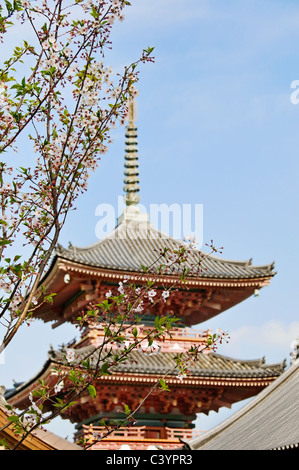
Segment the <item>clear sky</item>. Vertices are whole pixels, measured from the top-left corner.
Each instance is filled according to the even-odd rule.
[[[113,50],[106,56],[116,70],[138,57],[144,47],[154,46],[155,63],[142,65],[140,74],[138,104],[138,126],[141,190],[141,203],[148,208],[153,204],[203,204],[203,230],[204,242],[214,241],[217,246],[224,246],[222,258],[237,260],[253,259],[253,264],[260,265],[275,262],[277,273],[270,285],[261,290],[259,297],[253,297],[198,328],[221,328],[230,332],[231,342],[218,350],[222,354],[239,359],[256,359],[265,356],[267,363],[289,362],[290,343],[299,336],[298,301],[298,197],[299,105],[291,102],[291,83],[299,78],[299,6],[296,0],[132,0],[124,22],[117,24],[113,34]],[[96,241],[95,228],[99,218],[94,214],[98,205],[104,203],[117,207],[118,196],[123,195],[124,129],[115,129],[113,143],[101,166],[90,179],[88,192],[79,200],[77,210],[70,214],[60,240],[63,245],[85,246]],[[4,365],[0,365],[1,381],[9,388],[13,380],[22,381],[31,378],[44,364],[50,344],[56,347],[76,336],[72,326],[64,326],[52,331],[51,326],[38,322],[22,329],[17,340],[7,350]],[[226,410],[199,420],[198,428],[208,429],[228,415]],[[65,436],[69,428],[58,423],[50,429]]]

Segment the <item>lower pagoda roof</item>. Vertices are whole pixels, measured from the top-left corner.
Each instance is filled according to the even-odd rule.
[[[283,371],[285,367],[285,362],[271,365],[266,364],[264,358],[253,360],[244,360],[234,359],[215,353],[208,354],[199,354],[198,358],[188,367],[190,377],[247,378],[255,379],[253,378],[269,379],[278,377]],[[156,353],[150,354],[141,352],[137,350],[133,350],[126,361],[120,363],[117,367],[113,368],[113,372],[117,373],[128,374],[164,375],[174,366],[177,353],[167,352]],[[90,345],[76,350],[76,359],[78,363],[87,356],[96,363],[98,359],[97,352],[93,353],[94,346]],[[65,351],[50,350],[49,357],[53,362],[60,363],[64,362]],[[176,370],[169,373],[169,376],[175,376],[179,373]],[[187,359],[187,355],[183,354],[183,360]]]
[[[94,399],[90,397],[88,392],[84,391],[66,415],[62,417],[74,423],[84,423],[100,415],[107,416],[117,413],[117,408],[125,401],[131,410],[138,409],[141,400],[145,399],[142,412],[146,417],[151,410],[169,417],[174,417],[173,413],[188,417],[190,421],[196,419],[196,415],[201,413],[208,414],[212,410],[217,412],[221,407],[229,407],[236,402],[250,398],[254,396],[274,381],[283,373],[285,366],[284,362],[277,364],[266,364],[264,359],[250,360],[233,359],[216,353],[199,354],[198,358],[188,365],[188,374],[182,378],[175,366],[176,353],[161,350],[158,354],[151,354],[145,353],[141,350],[132,350],[127,359],[110,369],[111,375],[105,375],[93,380],[93,385],[97,391]],[[70,367],[66,361],[65,356],[68,348],[64,346],[59,350],[51,349],[48,354],[48,358],[41,371],[32,378],[26,382],[17,384],[14,388],[7,391],[5,397],[9,404],[19,409],[24,409],[30,404],[29,395],[32,390],[38,389],[41,381],[51,388],[55,386],[58,380],[53,370],[58,367],[66,374]],[[100,368],[102,361],[98,361],[100,348],[91,345],[87,345],[82,347],[74,346],[74,359],[73,364],[79,366],[82,360],[89,358],[91,369],[96,363]],[[168,392],[152,394],[152,390],[159,384],[160,379],[164,379],[171,392],[171,398]],[[52,406],[50,402],[44,404],[44,411],[50,411]]]
[[[182,381],[178,376],[178,370],[169,371],[174,367],[174,359],[177,354],[164,352],[159,354],[147,354],[133,350],[128,359],[112,369],[113,374],[101,377],[97,382],[143,383],[153,383],[168,372],[169,383],[184,387],[221,386],[232,388],[236,387],[262,389],[267,386],[280,376],[286,367],[285,361],[275,364],[266,364],[264,358],[253,360],[242,360],[230,358],[216,353],[200,354],[197,360],[188,367],[189,373]],[[65,361],[65,352],[63,347],[61,351],[51,349],[48,354],[48,359],[41,370],[31,379],[25,382],[16,384],[15,388],[7,390],[5,397],[8,402],[17,407],[28,400],[29,392],[37,386],[40,380],[55,380],[51,370],[59,364],[67,369],[68,367]],[[87,346],[76,350],[75,360],[78,364],[89,355],[91,362],[97,361],[97,351],[92,354],[94,346]],[[256,392],[249,396],[255,395]]]

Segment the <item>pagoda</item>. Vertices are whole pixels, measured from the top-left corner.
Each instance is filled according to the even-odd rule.
[[[213,255],[203,256],[200,273],[187,276],[184,288],[179,288],[166,300],[147,312],[142,321],[147,328],[151,328],[157,315],[167,316],[172,311],[182,322],[161,342],[159,354],[141,354],[137,349],[131,352],[130,359],[119,364],[111,375],[105,375],[95,381],[96,397],[92,398],[85,391],[63,417],[76,424],[75,442],[81,437],[89,440],[91,450],[116,449],[177,449],[184,446],[183,440],[194,438],[197,433],[194,422],[198,414],[218,410],[222,407],[230,407],[234,403],[254,396],[274,381],[284,370],[285,364],[266,365],[264,359],[252,360],[238,360],[214,353],[203,354],[190,366],[188,375],[183,380],[174,371],[169,373],[177,353],[186,353],[192,345],[204,344],[207,333],[199,332],[190,327],[206,321],[250,297],[258,290],[269,284],[274,274],[274,265],[255,266],[249,261],[242,262],[222,259]],[[141,213],[138,206],[140,198],[137,135],[133,106],[131,105],[128,125],[126,131],[125,174],[124,186],[126,207],[115,228],[108,236],[85,248],[70,246],[66,248],[58,246],[50,267],[41,283],[47,291],[57,293],[52,304],[43,303],[34,313],[35,317],[53,323],[54,328],[66,322],[75,322],[77,318],[92,302],[97,303],[103,301],[108,291],[116,292],[120,282],[127,280],[135,284],[140,278],[141,266],[155,265],[158,252],[166,248],[177,250],[183,243],[158,230],[149,222],[147,214]],[[63,360],[65,353],[63,348],[59,350],[51,349],[43,368],[30,380],[18,385],[6,393],[6,399],[13,406],[23,410],[27,406],[29,393],[38,386],[40,379],[53,387],[56,380],[51,371]],[[103,342],[104,332],[102,325],[94,325],[84,329],[80,338],[67,346],[75,349],[78,360],[93,352]],[[135,413],[135,426],[119,428],[102,441],[97,438],[103,431],[102,419],[109,423],[119,421],[124,402]],[[176,272],[155,278],[156,288],[175,285],[178,276]],[[160,390],[149,393],[152,388],[166,374],[171,394]],[[189,263],[199,255],[198,250],[192,249]]]

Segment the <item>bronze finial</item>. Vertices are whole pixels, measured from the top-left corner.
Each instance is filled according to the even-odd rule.
[[[126,138],[125,145],[126,143],[125,152],[125,175],[124,184],[125,182],[124,190],[126,194],[125,197],[125,201],[127,206],[132,205],[136,205],[140,202],[139,190],[140,192],[139,183],[139,169],[137,141],[137,128],[134,123],[137,119],[136,104],[135,100],[130,100],[129,105],[129,123],[126,128],[126,132],[125,136]]]
[[[129,124],[134,125],[134,123],[137,119],[137,110],[136,101],[131,99],[129,101]]]

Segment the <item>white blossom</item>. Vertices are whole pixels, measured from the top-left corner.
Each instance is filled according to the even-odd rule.
[[[120,294],[124,294],[124,290],[123,283],[121,282],[119,282],[119,286],[118,290]]]
[[[151,345],[142,343],[140,344],[140,348],[144,354],[151,355],[155,355],[159,353],[161,349],[160,345],[157,342],[153,341]]]
[[[42,44],[42,46],[44,50],[48,50],[50,48],[50,44],[49,41],[45,40]]]
[[[35,402],[33,398],[32,392],[30,392],[29,395],[29,399],[31,402],[31,406],[32,408],[37,414],[42,415],[42,411],[41,410]]]
[[[29,8],[31,6],[29,1],[25,0],[21,0],[22,6],[25,8]]]
[[[163,291],[162,293],[162,297],[164,301],[165,303],[166,301],[166,300],[169,296],[170,295],[169,291],[165,290],[167,291]]]
[[[63,388],[64,384],[63,386],[63,382],[61,382],[57,383],[54,387],[54,391],[55,393],[59,393]]]
[[[144,310],[143,301],[141,300],[137,306],[138,307],[134,307],[133,309],[134,313],[142,313]]]
[[[156,291],[153,289],[151,289],[148,293],[148,297],[151,302],[153,302],[153,297],[157,296],[156,295]]]
[[[75,350],[71,348],[67,348],[66,351],[66,359],[69,363],[74,361],[75,357]]]
[[[187,378],[187,375],[183,373],[181,373],[177,375],[176,377],[181,383],[186,376]]]

